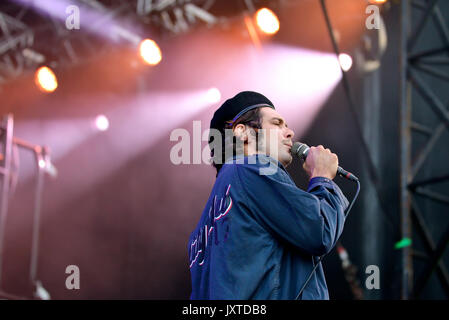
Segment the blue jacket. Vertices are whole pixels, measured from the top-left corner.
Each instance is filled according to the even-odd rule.
[[[192,286],[191,299],[294,299],[320,256],[330,251],[334,246],[343,229],[344,221],[344,211],[349,203],[337,185],[330,179],[319,177],[311,179],[306,193],[296,186],[282,164],[267,155],[258,155],[236,157],[222,166],[198,224],[189,239],[188,249]],[[302,295],[301,299],[329,299],[328,291],[322,266],[320,264]],[[274,168],[271,174],[267,174],[266,168]]]

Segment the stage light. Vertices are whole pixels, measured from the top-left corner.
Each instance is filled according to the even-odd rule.
[[[146,39],[141,42],[139,49],[142,58],[147,64],[152,65],[157,65],[162,59],[162,55],[161,51],[159,47],[154,40]]]
[[[40,168],[44,169],[46,167],[46,163],[44,159],[43,161],[42,159],[38,161],[38,164]]]
[[[375,4],[383,4],[387,2],[387,0],[369,0],[370,3]]]
[[[279,31],[280,25],[279,21],[278,19],[274,12],[269,9],[265,8],[261,8],[263,9],[259,9],[256,13],[256,22],[260,30],[265,33],[270,35],[274,34]]]
[[[41,91],[46,92],[53,92],[57,89],[58,85],[58,82],[56,76],[53,71],[49,68],[45,66],[40,68],[36,71],[35,78],[35,82]]]
[[[109,121],[107,117],[103,115],[98,115],[95,120],[95,124],[98,130],[102,131],[106,131],[109,127]]]
[[[343,71],[347,72],[348,71],[351,69],[353,61],[352,60],[351,56],[345,53],[341,53],[339,56],[339,62]]]
[[[219,102],[221,98],[221,94],[219,90],[216,88],[212,88],[208,90],[207,95],[207,99],[210,103],[214,104]]]

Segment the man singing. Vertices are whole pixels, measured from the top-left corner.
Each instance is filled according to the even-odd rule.
[[[188,248],[192,287],[191,299],[295,299],[319,257],[332,249],[343,230],[345,210],[349,203],[337,185],[332,180],[337,175],[338,157],[322,146],[311,147],[303,167],[310,178],[307,192],[298,188],[285,169],[292,161],[291,149],[294,132],[288,127],[285,119],[276,111],[272,102],[263,95],[255,92],[245,91],[228,100],[215,112],[210,124],[211,132],[209,142],[214,167],[217,171],[217,178],[197,226],[190,236]],[[299,299],[329,299],[324,273],[320,264]],[[277,170],[266,171],[267,165]],[[231,132],[231,139],[225,132]]]

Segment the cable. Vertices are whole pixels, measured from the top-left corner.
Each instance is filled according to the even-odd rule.
[[[329,252],[319,257],[318,261],[309,275],[306,281],[300,290],[298,294],[295,299],[297,301],[302,294],[305,288],[310,280],[316,269],[319,265],[325,256],[326,256],[332,251],[330,250]],[[357,182],[357,190],[355,195],[352,201],[346,211],[345,216],[345,221],[347,217],[359,194],[360,190],[360,183],[357,179],[356,184]],[[334,243],[337,243],[339,238],[338,238],[336,242]]]

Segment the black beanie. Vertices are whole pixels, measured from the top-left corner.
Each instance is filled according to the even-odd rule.
[[[222,131],[227,121],[235,121],[241,116],[248,111],[255,108],[262,107],[268,107],[275,108],[272,102],[267,98],[263,95],[259,93],[251,91],[243,91],[234,96],[234,97],[227,100],[216,110],[210,123],[210,129],[217,129]]]

